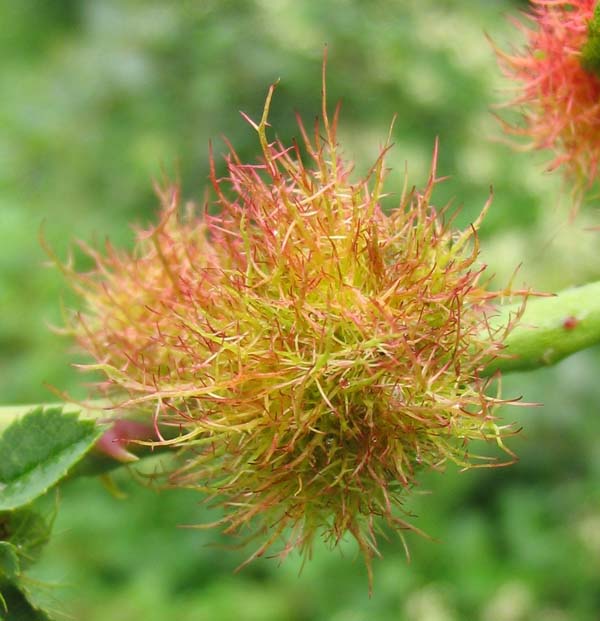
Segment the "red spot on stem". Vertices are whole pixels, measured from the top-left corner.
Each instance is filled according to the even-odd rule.
[[[570,316],[563,320],[563,328],[566,330],[572,330],[577,327],[578,323],[579,325],[579,321],[576,317],[572,316]]]

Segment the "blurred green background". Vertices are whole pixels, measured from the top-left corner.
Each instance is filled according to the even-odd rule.
[[[0,393],[5,404],[52,400],[46,383],[83,397],[87,379],[69,365],[78,358],[68,341],[50,331],[47,324],[60,324],[60,299],[75,305],[57,271],[45,268],[38,237],[42,222],[47,242],[64,258],[74,238],[99,243],[108,235],[117,246],[132,243],[131,225],[154,218],[153,178],[179,178],[185,197],[201,199],[207,182],[208,140],[220,154],[226,134],[244,159],[253,160],[258,152],[255,136],[238,111],[259,117],[268,85],[281,77],[270,116],[273,129],[285,142],[296,136],[295,110],[309,123],[318,113],[323,45],[329,48],[328,88],[331,102],[343,100],[340,137],[344,152],[362,174],[377,156],[393,115],[397,113],[388,192],[400,193],[406,164],[412,184],[424,183],[436,135],[441,141],[439,173],[451,176],[436,193],[440,206],[454,197],[461,225],[473,220],[494,186],[494,203],[483,230],[483,257],[501,284],[522,264],[516,281],[549,291],[600,277],[597,235],[584,230],[599,213],[591,203],[572,224],[559,178],[544,172],[545,154],[514,153],[504,145],[489,107],[510,97],[484,33],[503,46],[519,45],[519,38],[505,18],[528,3],[508,0],[160,0],[0,0],[0,296]],[[503,418],[524,428],[511,444],[521,461],[510,468],[427,475],[408,503],[414,522],[436,541],[408,536],[412,561],[406,562],[401,543],[393,538],[382,546],[383,559],[375,562],[375,595],[368,597],[365,571],[351,542],[339,553],[320,548],[299,576],[300,559],[258,561],[237,575],[232,570],[246,557],[216,533],[176,528],[211,519],[193,492],[158,492],[141,486],[125,471],[116,477],[128,500],[114,499],[97,480],[80,480],[63,488],[54,538],[37,573],[56,609],[78,620],[223,621],[389,621],[590,621],[600,619],[600,354],[597,349],[580,354],[551,369],[505,379],[505,394],[545,403],[538,409],[505,409]]]

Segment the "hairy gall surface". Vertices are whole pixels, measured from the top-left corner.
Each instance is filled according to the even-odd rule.
[[[448,209],[437,210],[430,201],[436,182],[436,153],[427,185],[422,191],[403,189],[396,208],[387,213],[382,210],[385,148],[364,180],[351,181],[351,165],[341,158],[336,140],[337,117],[328,120],[324,96],[322,124],[309,133],[300,121],[301,147],[268,140],[266,130],[272,87],[260,123],[249,122],[257,132],[263,157],[255,164],[242,163],[231,147],[225,177],[218,178],[214,164],[211,173],[214,200],[201,208],[180,205],[177,189],[161,191],[162,208],[158,225],[138,232],[133,251],[87,249],[96,267],[85,275],[63,266],[83,300],[83,310],[73,316],[70,327],[82,348],[96,361],[87,368],[104,372],[105,380],[98,387],[99,396],[110,398],[121,414],[145,412],[156,420],[157,430],[172,427],[175,437],[156,441],[181,450],[181,467],[170,476],[173,484],[194,487],[224,507],[224,517],[216,524],[229,533],[258,539],[253,559],[273,545],[281,557],[296,547],[309,557],[316,536],[323,536],[333,547],[348,533],[357,540],[369,568],[377,547],[377,534],[387,527],[401,532],[408,527],[401,505],[420,468],[440,468],[448,459],[464,466],[491,463],[468,456],[469,441],[480,438],[501,443],[510,430],[498,425],[493,414],[499,399],[488,395],[480,371],[500,350],[509,327],[494,331],[487,325],[493,302],[509,292],[488,292],[478,260],[477,221],[463,231],[454,230]]]

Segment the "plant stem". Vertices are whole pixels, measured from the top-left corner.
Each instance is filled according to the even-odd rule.
[[[504,373],[530,370],[551,365],[576,352],[600,343],[600,281],[564,290],[555,296],[530,299],[521,318],[505,341],[506,348],[504,352],[508,357],[497,358],[491,361],[484,371],[484,375],[490,375],[498,370]],[[500,327],[507,324],[518,310],[518,306],[510,306],[500,307],[500,313],[490,321],[492,327]]]

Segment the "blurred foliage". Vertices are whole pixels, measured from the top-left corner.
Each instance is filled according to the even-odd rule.
[[[342,100],[340,140],[359,173],[369,169],[396,113],[389,183],[390,205],[401,189],[406,162],[412,184],[425,182],[435,138],[440,137],[440,174],[451,176],[438,190],[438,205],[456,197],[461,223],[469,222],[485,203],[493,183],[495,199],[483,231],[483,257],[503,283],[522,262],[517,280],[541,289],[554,289],[600,277],[597,236],[583,229],[593,216],[593,205],[585,205],[580,218],[570,225],[559,177],[544,173],[544,154],[513,153],[503,143],[489,106],[509,98],[484,31],[502,46],[519,45],[518,35],[504,18],[527,3],[507,0],[236,0],[57,0],[0,1],[1,100],[0,185],[0,388],[5,403],[53,400],[44,383],[83,397],[82,378],[68,363],[78,360],[67,341],[49,331],[47,323],[60,324],[60,298],[74,302],[56,270],[45,269],[38,237],[42,222],[47,242],[64,258],[74,238],[100,243],[106,235],[117,245],[131,242],[131,225],[154,218],[153,179],[179,178],[185,197],[202,201],[207,180],[209,139],[217,155],[225,150],[221,135],[227,135],[243,159],[252,161],[258,150],[254,133],[237,111],[259,116],[268,85],[281,77],[271,114],[272,130],[286,142],[296,136],[295,110],[309,123],[319,112],[320,72],[324,44],[329,50],[328,83],[330,106]],[[212,519],[196,493],[143,489],[124,471],[116,480],[130,498],[116,501],[95,480],[75,482],[64,490],[54,538],[38,571],[56,608],[83,620],[305,620],[360,621],[364,619],[420,621],[591,621],[600,615],[600,492],[598,351],[578,355],[556,368],[508,379],[504,392],[547,404],[538,410],[505,410],[506,418],[525,428],[512,444],[522,460],[512,468],[443,473],[422,480],[430,495],[416,494],[407,501],[416,523],[440,542],[408,536],[412,560],[407,564],[401,543],[392,539],[375,565],[375,595],[368,599],[365,573],[350,543],[341,555],[320,548],[298,578],[299,560],[257,562],[237,575],[232,572],[245,554],[209,545],[232,543],[212,532],[175,528]]]

